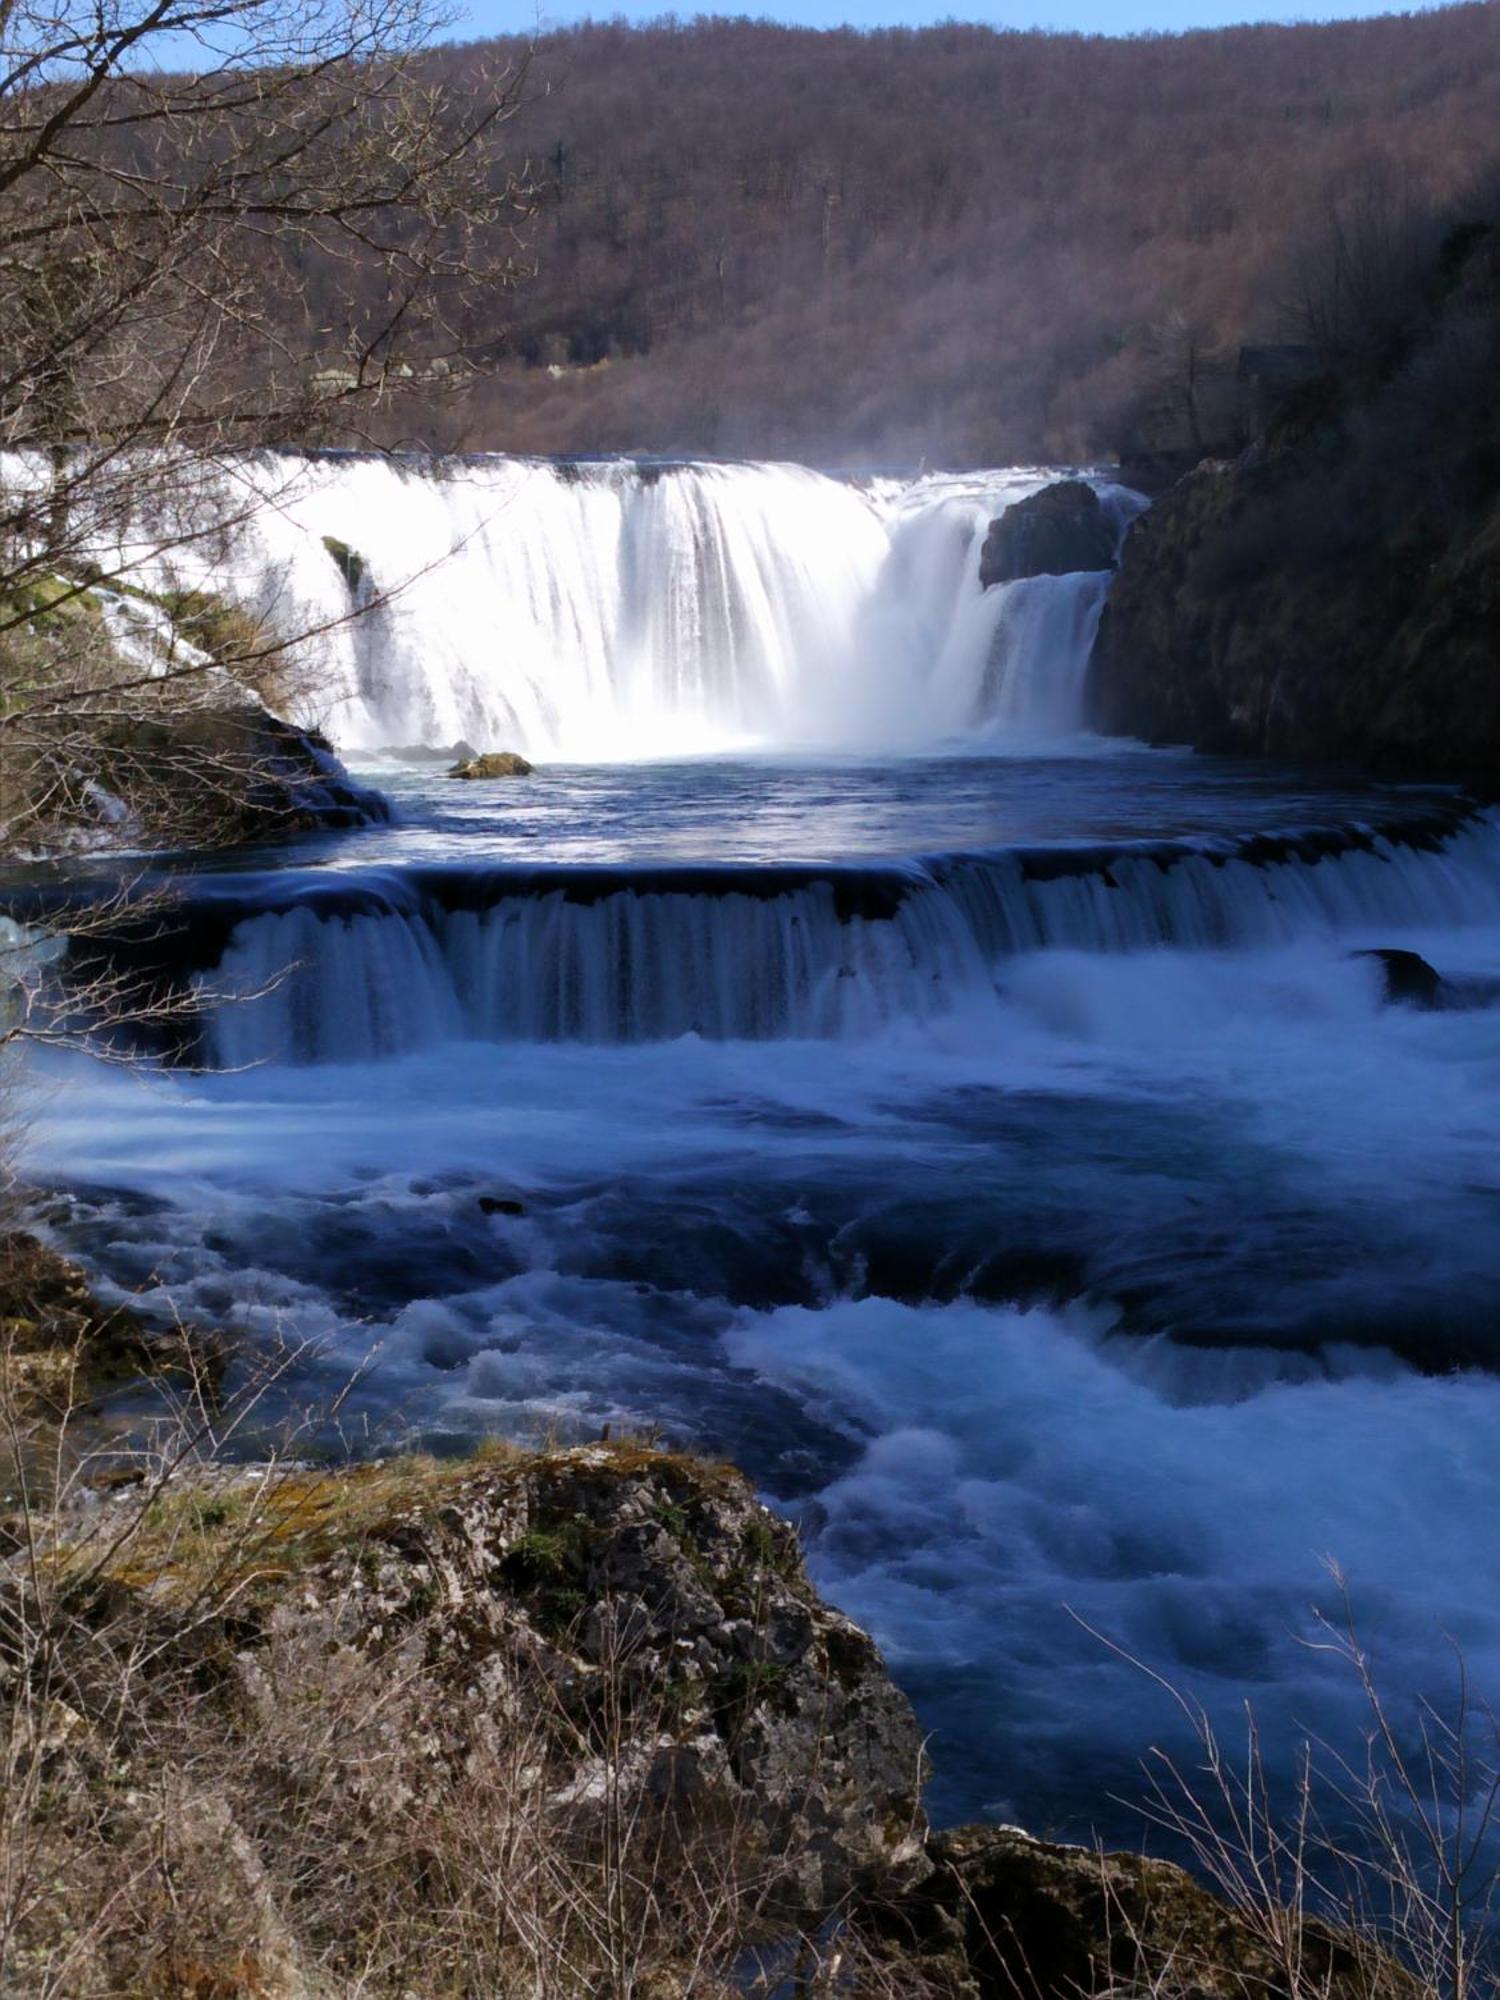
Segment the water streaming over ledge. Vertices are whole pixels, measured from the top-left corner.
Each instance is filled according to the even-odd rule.
[[[1231,837],[1024,847],[896,860],[530,864],[463,859],[381,866],[242,868],[178,879],[169,913],[154,910],[138,928],[121,921],[114,963],[197,1002],[197,1029],[177,1053],[210,1066],[382,1060],[451,1041],[632,1044],[695,1036],[717,1041],[865,1040],[892,1026],[995,1006],[1017,961],[1051,951],[1086,954],[1106,991],[1118,956],[1165,951],[1266,950],[1317,940],[1386,943],[1410,931],[1500,924],[1500,826],[1456,799],[1387,808],[1384,822]]]
[[[122,548],[101,521],[99,558],[117,549],[139,580],[222,592],[254,608],[283,633],[302,633],[318,694],[299,719],[320,722],[346,752],[420,743],[515,747],[536,758],[613,761],[761,746],[917,747],[985,733],[1055,736],[1079,727],[1086,661],[1108,584],[1103,573],[1040,578],[980,591],[979,554],[989,520],[1057,475],[1027,470],[854,483],[794,465],[538,461],[492,456],[441,459],[260,453],[225,462],[223,508],[238,524],[219,541],[186,541],[161,555],[142,526]],[[1143,502],[1101,478],[1095,482],[1120,533]]]

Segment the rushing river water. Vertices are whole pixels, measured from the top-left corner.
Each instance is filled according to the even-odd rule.
[[[1230,1717],[1248,1697],[1278,1743],[1302,1726],[1347,1739],[1358,1695],[1309,1638],[1340,1596],[1325,1564],[1341,1564],[1375,1662],[1403,1703],[1446,1673],[1445,1634],[1462,1643],[1480,1685],[1500,1689],[1500,1311],[1500,828],[1447,795],[1102,744],[1078,734],[1077,579],[1042,580],[1068,616],[1035,620],[1021,654],[969,575],[986,627],[971,695],[997,651],[1036,695],[1045,729],[982,729],[918,757],[805,748],[813,702],[783,700],[801,748],[670,762],[557,763],[515,787],[463,786],[377,757],[364,773],[393,796],[398,823],[187,872],[163,963],[208,1002],[195,1068],[122,1075],[70,1062],[39,1077],[32,1170],[67,1195],[66,1241],[149,1304],[241,1333],[246,1359],[281,1339],[312,1343],[271,1416],[342,1393],[336,1439],[354,1447],[648,1424],[734,1458],[803,1524],[813,1574],[874,1631],[933,1733],[937,1810],[1129,1836],[1138,1757],[1175,1726],[1170,1702],[1102,1643],[1100,1633]],[[1388,1006],[1376,948],[1418,949],[1446,976],[1451,1007]],[[458,688],[446,651],[409,709]],[[892,548],[918,530],[885,498]],[[945,593],[975,556],[954,540]],[[385,735],[365,707],[353,743]]]

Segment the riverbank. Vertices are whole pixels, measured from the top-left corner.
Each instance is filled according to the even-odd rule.
[[[6,1991],[196,2000],[341,2000],[344,1995],[722,1995],[777,1991],[990,2000],[1024,1989],[1045,2000],[1127,1989],[1353,1999],[1406,1990],[1394,1972],[1306,1913],[1297,1918],[1301,1984],[1278,1961],[1267,1911],[1234,1911],[1168,1863],[1050,1845],[1008,1828],[930,1831],[920,1802],[926,1762],[916,1721],[866,1633],[824,1603],[807,1578],[796,1536],[732,1468],[636,1438],[530,1450],[497,1443],[447,1462],[416,1454],[346,1465],[215,1462],[202,1411],[157,1428],[149,1450],[97,1435],[80,1400],[66,1414],[79,1436],[67,1475],[49,1491],[11,1465],[3,1498],[5,1861],[11,1892],[0,1911],[0,1983]],[[55,1468],[60,1412],[5,1369],[8,1434]],[[48,1304],[26,1300],[59,1340],[78,1334],[82,1274]]]
[[[1492,796],[1500,787],[1500,708],[1494,700],[1500,620],[1500,439],[1493,388],[1500,347],[1500,234],[1492,220],[1454,224],[1406,280],[1321,357],[1310,351],[1303,378],[1284,396],[1263,433],[1237,458],[1201,463],[1131,527],[1094,647],[1087,684],[1090,721],[1102,731],[1214,751],[1358,763],[1384,772],[1468,782]]]

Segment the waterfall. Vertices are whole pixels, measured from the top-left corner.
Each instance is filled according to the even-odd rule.
[[[493,456],[442,459],[264,452],[224,462],[224,535],[173,537],[142,525],[98,553],[154,587],[211,590],[247,605],[284,635],[300,634],[316,695],[301,698],[295,719],[324,727],[347,756],[411,744],[513,747],[545,761],[633,760],[743,748],[906,750],[1076,732],[1081,726],[1082,684],[1105,578],[1047,577],[981,591],[979,552],[989,521],[1053,475],[1033,470],[854,482],[790,465],[535,461]],[[1122,531],[1139,498],[1100,481],[1099,490]]]
[[[328,1061],[389,1055],[459,1037],[512,1041],[641,1042],[694,1034],[707,1038],[852,1037],[991,997],[1008,961],[1057,947],[1096,953],[1282,945],[1301,939],[1500,920],[1500,826],[1482,817],[1443,827],[1250,840],[1234,845],[1019,850],[890,864],[461,870],[417,867],[383,873],[221,878],[181,919],[200,994],[210,1003],[205,1058],[229,1066],[272,1060]]]

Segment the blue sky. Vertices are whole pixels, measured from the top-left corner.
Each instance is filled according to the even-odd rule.
[[[1378,0],[1308,0],[1302,5],[1282,5],[1276,0],[990,0],[990,5],[961,0],[743,0],[712,6],[701,0],[676,0],[678,13],[764,14],[778,20],[822,28],[847,22],[859,26],[920,25],[953,17],[1013,28],[1040,27],[1117,35],[1223,26],[1245,21],[1349,18],[1416,9],[1379,6]],[[466,19],[455,25],[459,35],[523,31],[568,22],[591,15],[643,20],[668,12],[668,0],[580,0],[540,0],[470,0]]]

